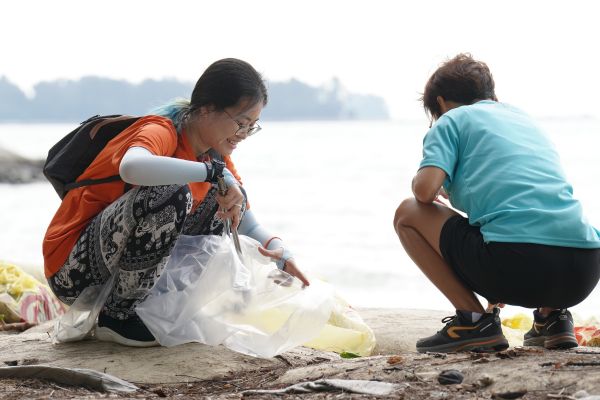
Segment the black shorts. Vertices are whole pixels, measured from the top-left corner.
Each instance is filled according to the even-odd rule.
[[[458,215],[448,219],[441,230],[440,239],[440,249],[445,260],[453,269],[461,280],[472,290],[492,303],[503,303],[530,308],[542,307],[565,308],[573,306],[584,300],[592,291],[600,279],[600,249],[585,249],[526,243],[485,242],[478,226],[471,226],[466,218]]]

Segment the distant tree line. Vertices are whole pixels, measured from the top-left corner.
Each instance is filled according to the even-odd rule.
[[[70,80],[60,80],[38,83],[34,88],[34,96],[30,98],[17,86],[4,77],[0,77],[0,121],[55,122],[81,121],[94,114],[120,114],[145,115],[153,108],[177,97],[189,97],[194,84],[173,79],[148,80],[135,84],[122,80],[117,80],[93,76],[89,76],[76,81]],[[379,96],[354,94],[346,92],[338,80],[334,79],[328,84],[321,87],[314,87],[294,79],[286,82],[268,82],[269,102],[260,118],[274,120],[334,120],[357,119],[389,119],[386,102]]]

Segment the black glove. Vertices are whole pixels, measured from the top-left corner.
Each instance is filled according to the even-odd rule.
[[[217,177],[223,174],[223,170],[226,165],[223,161],[215,159],[211,159],[213,160],[204,163],[207,169],[207,176],[205,182],[217,183]]]

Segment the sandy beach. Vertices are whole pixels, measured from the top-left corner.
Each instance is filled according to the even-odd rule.
[[[581,347],[565,351],[550,351],[539,348],[512,347],[503,352],[486,354],[470,353],[441,354],[437,353],[420,354],[415,351],[415,340],[440,328],[440,319],[447,313],[438,311],[399,309],[363,309],[359,312],[378,338],[373,356],[350,359],[341,358],[338,354],[299,347],[270,359],[255,358],[236,353],[221,346],[215,347],[192,343],[170,348],[161,347],[144,349],[130,348],[94,340],[56,345],[51,344],[52,323],[43,324],[22,333],[0,335],[0,363],[6,366],[45,365],[68,368],[85,368],[109,374],[136,385],[139,389],[132,393],[102,392],[66,382],[27,378],[0,378],[3,389],[0,395],[1,399],[42,398],[76,399],[113,398],[291,398],[361,398],[384,397],[414,399],[437,398],[466,399],[476,398],[571,399],[600,394],[600,349]],[[387,383],[385,395],[350,393],[339,388],[324,392],[284,393],[285,388],[305,382],[318,382],[322,389],[323,382],[364,382]],[[439,382],[440,372],[455,369],[465,378],[460,384],[443,384]],[[280,390],[272,394],[257,391]]]

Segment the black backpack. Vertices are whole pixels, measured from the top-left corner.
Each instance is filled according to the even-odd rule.
[[[84,121],[75,129],[58,142],[49,150],[47,158],[43,168],[43,172],[62,200],[69,190],[79,187],[117,181],[121,179],[119,175],[115,175],[99,179],[92,179],[76,182],[77,178],[84,172],[109,141],[141,118],[124,115],[114,115],[102,116],[96,115]]]

